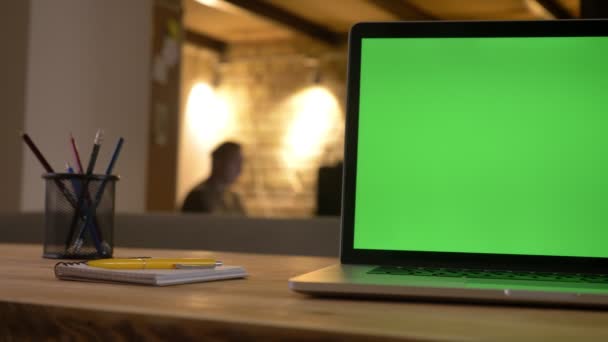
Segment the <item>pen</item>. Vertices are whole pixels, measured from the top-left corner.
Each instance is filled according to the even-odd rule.
[[[94,141],[93,149],[90,156],[89,163],[87,168],[86,173],[89,176],[93,174],[94,169],[99,151],[101,145],[103,134],[103,130],[99,129],[96,134]]]
[[[184,269],[213,268],[217,266],[221,266],[222,262],[214,259],[206,258],[112,258],[108,259],[100,259],[87,261],[87,266],[110,269]]]
[[[71,179],[72,186],[74,191],[74,193],[80,193],[80,185],[76,179]],[[66,163],[66,169],[68,173],[69,174],[73,174],[75,173],[74,170],[71,165],[67,162]]]
[[[81,192],[81,179],[73,178],[71,178],[71,181],[74,192],[75,193],[77,194]],[[66,162],[66,169],[69,175],[70,174],[75,174],[74,170],[70,164]],[[92,205],[91,204],[91,200],[87,194],[86,200],[86,204],[83,208],[86,214],[88,206]],[[98,225],[97,219],[95,218],[93,223],[96,228]]]
[[[71,222],[68,236],[66,242],[66,248],[73,254],[81,248],[77,243],[89,222],[89,217],[85,214],[83,227],[77,232],[78,219],[81,215],[83,204],[85,197],[88,197],[88,189],[90,177],[93,173],[95,165],[101,144],[103,132],[100,128],[95,135],[94,144],[86,171],[86,175],[79,195],[77,204],[74,215]],[[91,229],[91,236],[99,255],[106,255],[105,251],[102,247],[98,234],[97,229]],[[85,212],[89,213],[90,209]],[[73,239],[74,243],[70,243]]]
[[[121,149],[124,142],[124,138],[120,137],[112,155],[110,162],[107,168],[105,173],[105,177],[99,187],[94,197],[94,201],[87,211],[85,223],[81,228],[76,236],[77,238],[72,245],[77,253],[83,242],[83,234],[89,223],[91,219],[94,215],[97,207],[101,201],[105,187],[109,178],[111,175],[116,162],[120,154]],[[101,250],[101,255],[105,255],[110,254],[104,243]]]

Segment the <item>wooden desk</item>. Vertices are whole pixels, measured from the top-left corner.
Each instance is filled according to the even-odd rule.
[[[116,256],[196,257],[216,256],[228,264],[244,265],[250,273],[250,279],[183,285],[163,288],[112,284],[60,281],[55,279],[52,270],[55,260],[41,259],[41,246],[0,244],[0,340],[40,339],[44,337],[68,336],[77,339],[99,338],[103,340],[154,338],[166,340],[195,339],[280,339],[291,338],[301,340],[319,339],[362,340],[379,337],[412,340],[595,340],[608,340],[608,312],[455,304],[451,305],[422,303],[314,298],[292,292],[288,289],[287,279],[292,276],[334,263],[336,259],[326,258],[202,252],[135,249],[116,249]]]

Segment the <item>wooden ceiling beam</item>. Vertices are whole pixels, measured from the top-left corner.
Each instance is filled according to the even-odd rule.
[[[343,36],[323,26],[296,15],[281,8],[260,0],[222,0],[256,15],[267,19],[282,25],[293,31],[303,34],[316,40],[321,41],[330,45],[337,45],[344,42]]]
[[[209,49],[214,51],[221,55],[224,54],[227,49],[228,45],[226,42],[217,39],[206,35],[201,33],[190,30],[184,30],[184,40],[188,43],[190,43],[199,47]]]
[[[574,19],[574,16],[557,0],[534,0],[554,17],[557,19]]]
[[[414,5],[408,1],[404,0],[396,1],[398,0],[367,0],[372,4],[378,8],[394,15],[401,20],[438,20],[438,18]]]

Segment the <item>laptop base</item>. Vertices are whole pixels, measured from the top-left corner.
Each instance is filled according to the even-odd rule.
[[[289,279],[289,286],[293,291],[314,295],[331,296],[400,298],[413,300],[450,301],[540,305],[608,308],[608,285],[599,284],[534,281],[524,281],[497,279],[489,280],[458,278],[390,275],[367,273],[376,266],[354,265],[342,265],[338,264]]]

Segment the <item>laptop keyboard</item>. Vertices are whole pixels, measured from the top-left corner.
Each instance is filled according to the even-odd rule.
[[[608,284],[608,274],[583,274],[561,273],[537,272],[515,271],[490,270],[466,269],[412,267],[381,266],[375,268],[368,272],[368,274],[380,274],[397,275],[420,276],[453,277],[461,278],[482,279],[502,279],[517,280],[540,281],[549,281],[587,283],[597,283]]]

